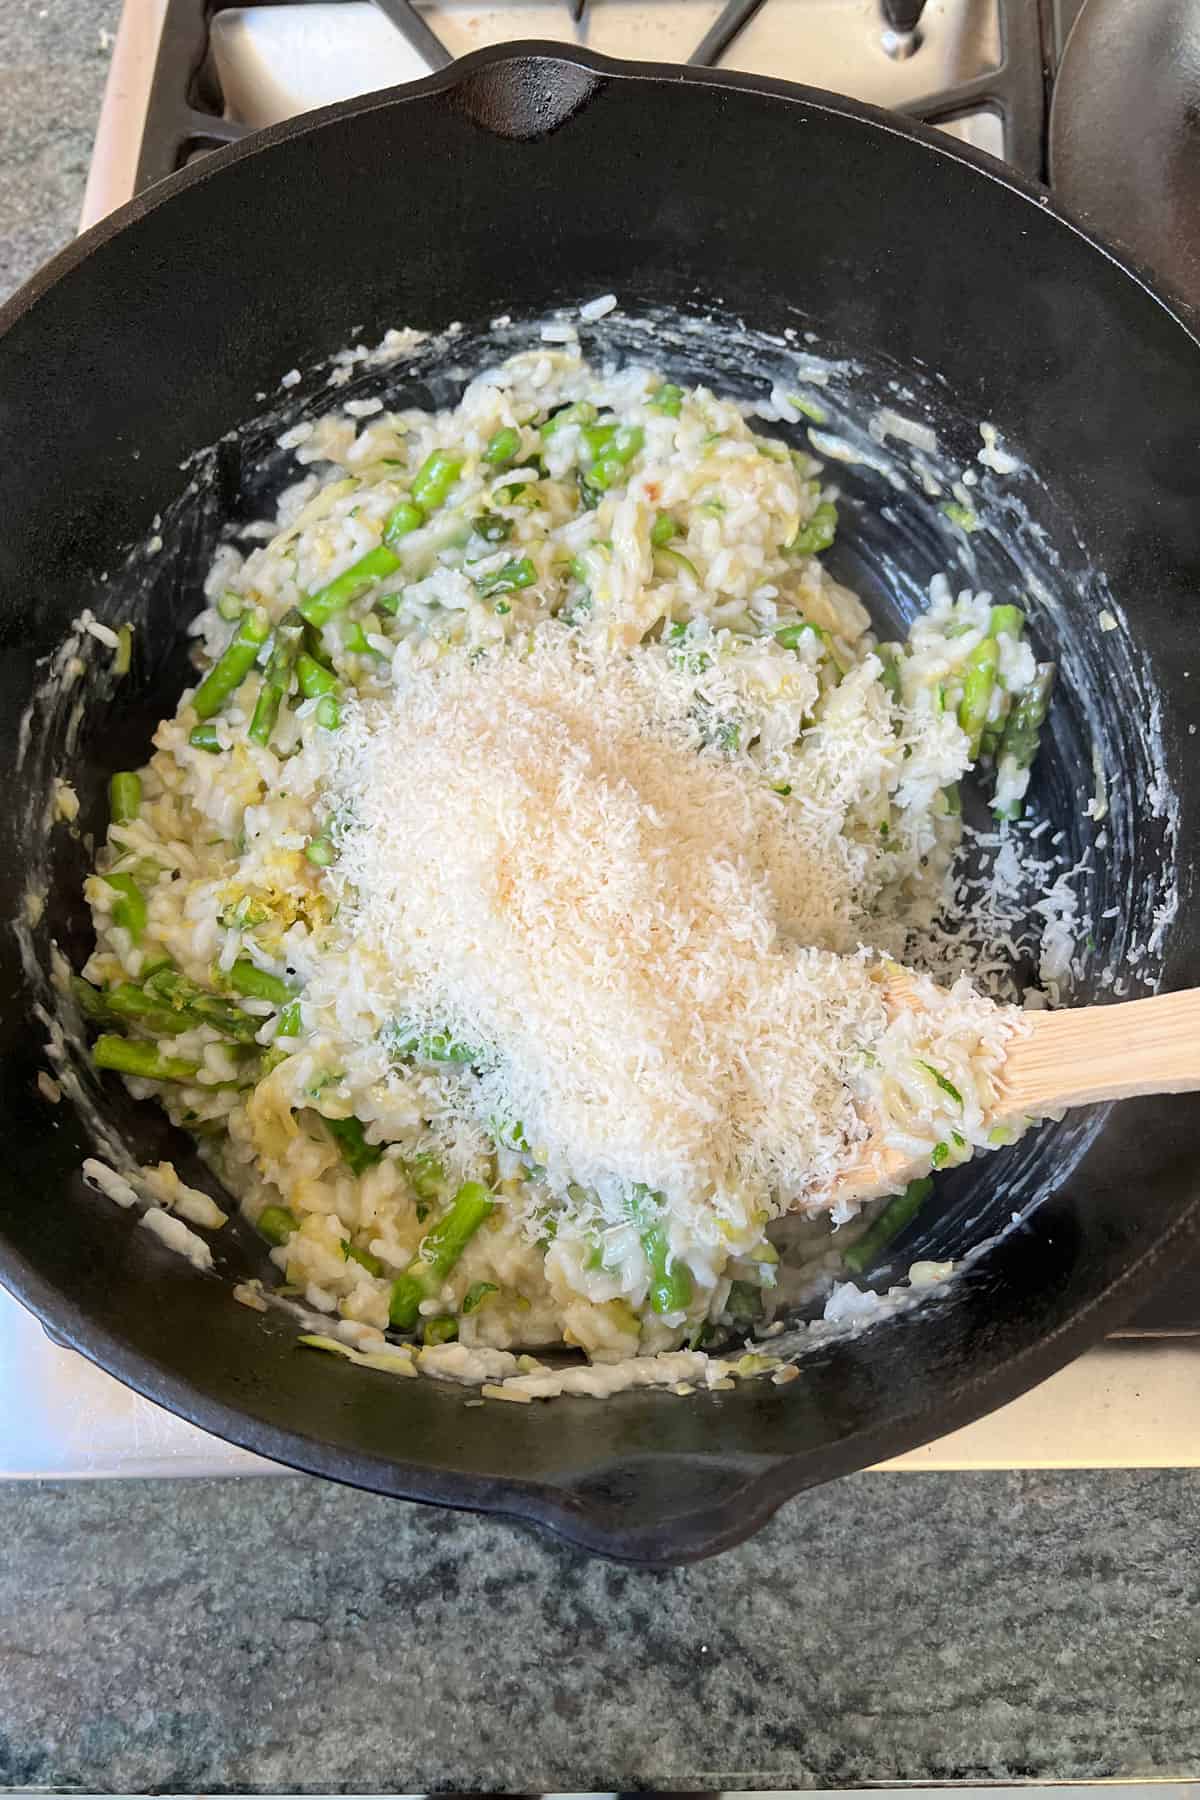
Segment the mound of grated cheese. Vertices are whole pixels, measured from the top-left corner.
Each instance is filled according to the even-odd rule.
[[[374,1006],[416,1030],[446,1031],[494,1059],[474,1091],[481,1114],[517,1122],[554,1187],[573,1182],[594,1190],[615,1214],[636,1181],[664,1194],[674,1212],[743,1221],[749,1203],[777,1212],[828,1186],[864,1133],[848,1084],[888,1019],[865,952],[857,952],[862,864],[837,805],[784,805],[752,763],[703,748],[658,665],[651,676],[635,655],[593,664],[560,626],[538,632],[529,653],[471,667],[458,658],[402,677],[387,697],[348,705],[326,798],[343,819],[336,883],[342,936],[375,970]],[[821,792],[820,744],[813,745],[813,792]],[[825,755],[836,765],[848,748],[831,741]]]

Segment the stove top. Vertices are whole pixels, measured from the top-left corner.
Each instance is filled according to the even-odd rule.
[[[523,37],[557,41],[617,57],[699,63],[803,81],[920,118],[1040,179],[1046,170],[1049,92],[1081,0],[418,0],[274,0],[239,6],[224,0],[127,0],[109,90],[85,211],[86,224],[157,179],[249,131],[342,98],[420,77],[470,50]]]
[[[1046,173],[1048,104],[1067,35],[1084,0],[718,0],[430,0],[416,8],[407,0],[277,0],[245,7],[214,0],[125,0],[85,201],[83,224],[90,224],[149,184],[249,131],[328,102],[416,78],[465,51],[520,37],[559,40],[618,57],[699,62],[805,81],[916,116],[1041,179]],[[1200,1465],[1200,1386],[1194,1377],[1200,1337],[1200,1259],[1183,1267],[1113,1340],[990,1417],[884,1466],[904,1469]],[[275,1466],[212,1439],[133,1394],[45,1336],[30,1316],[0,1291],[0,1476],[203,1474],[267,1471]]]

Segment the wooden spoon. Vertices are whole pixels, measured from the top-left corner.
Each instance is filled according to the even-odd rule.
[[[1200,990],[1186,990],[1130,1002],[1026,1014],[1029,1033],[1011,1039],[988,1117],[994,1124],[1045,1116],[1072,1107],[1137,1096],[1200,1090]],[[834,1185],[835,1198],[862,1201],[895,1191],[931,1171],[930,1158],[887,1147],[869,1136],[858,1161]],[[890,1010],[921,1005],[916,984],[899,968],[888,976],[885,992]]]

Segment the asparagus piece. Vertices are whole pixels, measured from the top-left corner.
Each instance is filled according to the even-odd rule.
[[[958,722],[969,739],[969,752],[972,762],[978,757],[994,690],[998,663],[998,647],[994,637],[984,637],[971,653],[963,671],[961,698],[958,711]]]
[[[923,1177],[908,1184],[904,1191],[890,1199],[863,1236],[844,1253],[844,1261],[851,1270],[861,1273],[916,1216],[932,1191],[933,1183],[931,1177]]]
[[[484,597],[526,588],[536,580],[536,570],[531,558],[524,556],[518,559],[511,559],[500,568],[478,579],[475,584],[479,594]]]
[[[337,677],[333,671],[325,667],[306,651],[302,651],[297,657],[296,670],[300,692],[305,699],[338,694],[340,686]]]
[[[270,633],[270,620],[264,608],[256,607],[243,612],[236,631],[226,648],[200,684],[193,699],[194,710],[200,720],[208,720],[220,710],[248,675]]]
[[[453,1341],[458,1338],[458,1320],[450,1315],[442,1315],[424,1321],[422,1332],[423,1343],[427,1346],[440,1344]]]
[[[247,957],[239,957],[228,972],[229,985],[237,992],[247,997],[268,1001],[277,1006],[285,1006],[293,997],[293,989],[285,980],[260,969]]]
[[[370,1251],[353,1245],[348,1239],[342,1239],[341,1246],[343,1255],[347,1261],[352,1261],[362,1267],[372,1276],[378,1278],[384,1275],[384,1265],[380,1258]]]
[[[367,553],[327,585],[302,599],[297,609],[301,616],[313,626],[323,626],[381,579],[395,571],[400,565],[400,557],[384,543]]]
[[[147,995],[164,1004],[186,1020],[189,1025],[208,1024],[224,1035],[240,1042],[252,1042],[263,1022],[243,1012],[237,1005],[210,992],[169,966],[157,970],[146,979],[143,986]]]
[[[1042,726],[1047,716],[1057,668],[1052,663],[1039,664],[1033,681],[1014,701],[1000,742],[997,770],[997,797],[992,808],[1001,819],[1014,820],[1021,816],[1031,768],[1036,756]]]
[[[292,999],[280,1012],[277,1037],[292,1037],[299,1036],[303,1029],[301,1005],[299,999]]]
[[[119,895],[112,907],[111,916],[114,924],[127,930],[136,945],[140,940],[147,924],[147,907],[145,897],[131,875],[124,873],[103,874],[102,880]]]
[[[407,497],[399,502],[388,517],[384,529],[383,538],[386,545],[392,545],[418,528],[424,523],[425,515],[422,507]]]
[[[514,427],[506,427],[497,431],[490,440],[483,454],[483,461],[494,467],[502,468],[516,459],[520,446],[520,435]]]
[[[438,449],[428,456],[412,482],[412,501],[426,513],[435,510],[442,505],[463,467],[463,459]]]
[[[304,619],[294,607],[284,616],[276,630],[274,643],[262,680],[248,733],[250,740],[262,747],[267,747],[282,703],[289,691],[304,632]]]
[[[472,521],[473,532],[485,542],[491,544],[497,544],[505,542],[511,537],[514,529],[514,521],[504,515],[485,511]]]
[[[161,1056],[153,1043],[106,1034],[98,1038],[92,1048],[92,1056],[95,1067],[155,1081],[186,1081],[195,1077],[199,1071],[196,1063]]]
[[[604,492],[623,477],[630,462],[644,444],[644,430],[639,426],[620,426],[609,424],[583,430],[582,437],[592,457],[586,476],[587,485],[596,492]]]
[[[460,1187],[449,1210],[427,1236],[417,1258],[393,1285],[389,1313],[391,1325],[402,1330],[412,1330],[417,1322],[421,1302],[430,1297],[459,1261],[470,1240],[493,1210],[494,1201],[488,1189],[478,1182],[468,1181]]]
[[[834,541],[838,524],[838,513],[836,505],[830,501],[821,501],[809,520],[799,528],[795,535],[785,548],[788,553],[810,555],[816,554],[828,548]]]
[[[105,991],[102,999],[109,1012],[117,1017],[134,1019],[148,1031],[159,1037],[176,1035],[203,1022],[197,1016],[186,1011],[173,1011],[143,988],[131,983],[124,983]]]
[[[990,613],[989,632],[991,636],[996,637],[1006,634],[1019,639],[1023,634],[1025,619],[1023,611],[1015,605],[1005,604],[993,606]]]
[[[189,743],[195,748],[211,754],[219,754],[221,749],[215,725],[209,720],[194,727],[189,734]]]
[[[650,1269],[649,1297],[652,1310],[660,1315],[687,1310],[693,1298],[693,1284],[690,1271],[684,1263],[672,1257],[666,1228],[648,1203],[660,1199],[641,1183],[634,1188],[629,1207],[631,1216],[639,1228],[640,1241]]]
[[[551,437],[564,428],[571,425],[588,426],[596,419],[595,407],[588,401],[579,401],[561,407],[549,417],[540,429],[540,435],[544,439]]]
[[[828,643],[828,632],[807,619],[787,624],[775,631],[774,635],[778,643],[785,649],[797,649],[807,634],[813,636],[823,643]]]
[[[276,1246],[282,1246],[288,1239],[299,1228],[297,1219],[288,1208],[277,1205],[268,1205],[260,1214],[257,1220],[257,1230],[267,1241]]]
[[[297,659],[296,668],[300,691],[305,699],[317,698],[318,703],[315,714],[318,724],[326,729],[335,730],[340,726],[340,684],[335,675],[306,652],[301,652]]]
[[[115,824],[130,823],[139,816],[142,797],[142,785],[139,775],[134,772],[118,772],[113,775],[109,783],[110,815],[111,822]]]
[[[422,1249],[421,1259],[430,1269],[437,1280],[443,1281],[460,1259],[469,1241],[493,1210],[494,1201],[489,1191],[481,1182],[468,1181],[459,1189],[448,1213],[429,1233]]]
[[[83,1016],[94,1023],[108,1023],[112,1019],[105,995],[82,977],[73,976],[70,983],[72,994]]]
[[[682,388],[673,383],[665,383],[649,398],[647,405],[669,417],[679,417],[684,396]]]

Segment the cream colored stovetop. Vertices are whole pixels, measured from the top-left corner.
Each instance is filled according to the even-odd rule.
[[[970,1426],[880,1466],[889,1470],[1200,1466],[1200,1339],[1110,1341],[1082,1358],[1018,1400]],[[0,1478],[250,1474],[284,1473],[279,1467],[196,1429],[130,1391],[75,1353],[50,1343],[34,1318],[0,1289]]]

